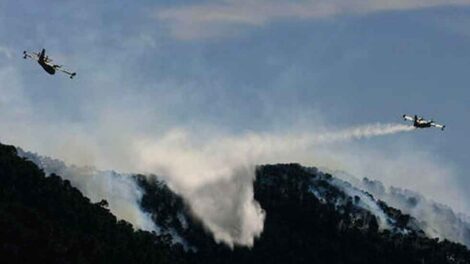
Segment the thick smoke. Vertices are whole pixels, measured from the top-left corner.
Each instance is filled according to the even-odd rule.
[[[209,230],[213,232],[216,241],[222,241],[231,246],[235,244],[252,246],[255,238],[262,233],[265,214],[257,202],[253,200],[253,193],[254,165],[259,164],[285,162],[309,162],[312,150],[316,145],[340,142],[413,130],[413,127],[396,124],[378,124],[362,126],[335,132],[312,133],[275,135],[267,134],[247,134],[236,137],[216,137],[209,140],[198,140],[185,131],[179,130],[171,131],[159,140],[145,139],[139,141],[135,146],[135,151],[139,152],[139,171],[147,171],[156,173],[164,176],[172,189],[184,196],[189,203],[195,215],[200,218]]]
[[[60,146],[59,158],[66,158],[67,162],[74,163],[74,156],[80,162],[86,161],[83,156],[92,157],[95,166],[103,168],[103,164],[109,168],[122,170],[135,173],[156,174],[163,178],[174,191],[184,197],[195,216],[201,219],[206,228],[212,232],[216,241],[223,242],[230,246],[239,245],[251,246],[263,230],[265,213],[254,199],[253,188],[255,165],[270,163],[298,162],[306,164],[318,163],[314,152],[317,147],[369,137],[385,135],[413,130],[413,127],[396,124],[371,124],[332,132],[324,131],[316,133],[292,133],[276,134],[248,133],[241,135],[228,135],[215,133],[208,137],[198,137],[187,130],[181,129],[171,130],[159,138],[144,136],[113,137],[115,144],[103,147],[102,142],[108,142],[110,138],[94,138],[92,134],[85,137],[75,136],[73,145],[59,140],[55,143]],[[150,217],[141,210],[138,204],[142,194],[134,182],[129,178],[88,168],[74,167],[65,168],[52,166],[42,161],[41,165],[48,172],[55,172],[67,178],[91,199],[97,201],[104,198],[109,201],[111,211],[121,218],[131,222],[141,229],[154,230]],[[91,147],[84,151],[92,156],[82,154],[87,145]],[[79,153],[73,150],[80,143]]]
[[[429,237],[437,237],[441,239],[446,239],[464,244],[470,248],[470,222],[464,215],[455,213],[450,207],[433,201],[415,192],[405,189],[393,187],[386,188],[381,182],[370,180],[366,178],[359,182],[360,187],[392,206],[400,209],[405,213],[417,218],[421,229],[422,228]]]
[[[35,154],[30,152],[26,152],[18,147],[18,154],[34,162],[47,174],[56,174],[70,181],[73,185],[79,189],[93,202],[98,202],[103,199],[108,201],[110,211],[120,219],[124,219],[128,221],[138,228],[149,231],[159,231],[159,229],[153,222],[149,214],[142,211],[139,205],[143,193],[131,177],[111,171],[100,171],[90,167],[67,166],[64,162]]]
[[[352,174],[341,171],[329,171],[334,175],[350,183],[354,186],[371,194],[376,198],[385,202],[389,205],[400,210],[404,213],[410,215],[416,219],[416,224],[430,237],[434,237],[442,239],[446,239],[464,244],[470,248],[470,219],[467,215],[460,213],[456,213],[451,207],[435,201],[431,198],[427,198],[421,194],[407,189],[384,185],[381,181],[364,178],[361,180]]]
[[[368,195],[361,190],[352,186],[351,184],[342,180],[333,177],[331,183],[338,187],[343,191],[350,197],[360,197],[359,201],[357,205],[362,208],[370,212],[376,216],[378,221],[379,227],[382,230],[390,228],[390,222],[389,218],[383,210],[378,204],[376,198]]]

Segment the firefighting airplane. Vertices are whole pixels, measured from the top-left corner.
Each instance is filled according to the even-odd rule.
[[[417,128],[425,128],[434,127],[439,128],[443,131],[446,126],[445,125],[441,125],[436,123],[432,120],[426,120],[423,118],[416,115],[414,115],[414,117],[406,115],[403,115],[404,120],[413,122],[413,126]]]
[[[23,58],[26,59],[28,58],[37,61],[47,73],[53,75],[57,72],[55,71],[60,71],[68,75],[71,80],[75,75],[76,77],[76,73],[65,70],[62,67],[62,65],[52,64],[52,60],[47,56],[45,54],[45,49],[41,49],[43,50],[39,53],[34,53],[36,52],[29,53],[26,51],[23,52]]]

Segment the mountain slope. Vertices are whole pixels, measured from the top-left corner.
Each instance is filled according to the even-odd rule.
[[[386,188],[378,181],[371,180],[364,178],[356,185],[360,188],[367,191],[378,198],[385,201],[392,206],[399,208],[405,213],[413,216],[419,220],[419,225],[425,233],[433,237],[446,238],[452,241],[458,242],[470,247],[470,219],[464,215],[455,213],[451,208],[445,205],[434,202],[415,192],[409,190],[393,187]]]
[[[297,164],[259,166],[256,173],[255,198],[266,212],[266,219],[263,233],[252,249],[236,247],[232,250],[221,244],[217,244],[203,228],[201,223],[191,217],[188,206],[155,177],[138,176],[137,180],[145,191],[142,202],[142,207],[153,215],[157,224],[161,226],[170,225],[182,240],[197,251],[188,254],[192,256],[189,260],[193,263],[412,263],[470,263],[470,253],[465,246],[447,241],[438,242],[437,239],[430,239],[416,226],[416,220],[396,209],[389,207],[386,203],[374,199],[372,195],[354,189],[346,183],[334,178],[315,169],[302,167]],[[376,216],[377,212],[383,216]],[[161,205],[164,200],[166,205]]]
[[[118,221],[105,207],[106,203],[93,204],[66,180],[62,180],[59,176],[53,175],[46,177],[42,171],[33,163],[17,156],[16,149],[11,146],[0,145],[0,226],[0,262],[5,263],[174,263],[181,251],[181,247],[171,247],[168,238],[142,231],[135,231],[130,224],[122,220]]]
[[[0,231],[0,259],[2,263],[32,263],[36,262],[61,263],[276,263],[470,263],[470,253],[465,246],[455,243],[428,238],[416,223],[420,220],[409,216],[345,182],[312,168],[306,168],[296,164],[265,165],[257,168],[254,186],[255,198],[266,212],[264,231],[252,248],[240,247],[230,248],[222,244],[217,244],[201,222],[192,216],[190,206],[156,176],[133,175],[132,179],[143,193],[139,203],[159,228],[159,234],[134,230],[129,223],[117,220],[106,207],[106,202],[92,203],[68,182],[53,174],[48,177],[31,162],[18,156],[15,147],[0,145],[0,222],[3,227]],[[116,173],[113,177],[128,177]]]

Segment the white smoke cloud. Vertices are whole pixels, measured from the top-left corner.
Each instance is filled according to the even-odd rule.
[[[359,201],[357,205],[362,208],[370,212],[377,217],[378,222],[380,230],[389,229],[391,225],[389,224],[390,220],[384,211],[379,206],[376,199],[368,195],[361,190],[354,187],[349,183],[333,177],[331,183],[339,188],[343,191],[350,197],[360,197]]]
[[[412,131],[414,127],[398,124],[376,124],[357,127],[334,132],[325,132],[317,134],[308,133],[279,135],[265,134],[248,134],[236,137],[218,137],[201,142],[182,130],[174,130],[169,132],[159,140],[145,139],[138,140],[134,148],[141,162],[138,166],[137,170],[153,172],[163,176],[174,190],[183,195],[189,203],[195,215],[200,218],[209,230],[213,232],[215,239],[226,243],[231,246],[235,244],[252,246],[255,238],[261,234],[265,215],[257,202],[253,200],[253,192],[254,166],[258,164],[288,162],[308,162],[314,147],[318,145],[348,141],[363,138],[408,131]]]
[[[372,137],[412,131],[413,127],[400,124],[373,124],[343,129],[318,130],[309,132],[292,129],[290,133],[248,133],[237,135],[215,132],[206,137],[197,136],[191,129],[173,129],[158,137],[139,134],[113,122],[108,122],[94,132],[70,124],[45,127],[36,122],[5,122],[14,119],[16,112],[9,109],[7,113],[14,116],[2,122],[7,125],[0,128],[4,141],[30,147],[36,151],[62,159],[72,164],[94,165],[100,168],[111,168],[129,172],[154,173],[164,177],[172,189],[183,196],[189,204],[193,212],[214,235],[216,240],[232,246],[236,244],[250,246],[262,232],[265,214],[253,197],[254,164],[297,162],[307,165],[323,166],[332,169],[341,169],[359,175],[382,180],[388,185],[407,187],[422,193],[461,211],[468,211],[467,203],[461,199],[462,195],[455,178],[455,174],[449,166],[427,152],[419,152],[410,147],[399,147],[400,151],[390,155],[384,154],[382,150],[373,150],[351,145],[350,141]],[[138,204],[142,194],[135,184],[128,178],[116,177],[111,173],[99,173],[95,170],[72,169],[67,171],[53,171],[67,178],[94,202],[106,198],[110,203],[110,210],[120,218],[129,221],[139,228],[146,230],[156,230],[148,215],[142,212]],[[27,102],[22,99],[21,82],[13,86],[2,86],[11,96],[3,102],[21,113],[18,120],[28,119],[30,112]],[[460,228],[442,229],[430,227],[456,241],[463,241]],[[431,214],[419,214],[430,223],[435,223]],[[5,76],[15,76],[15,70],[3,69]]]
[[[399,124],[372,124],[332,132],[300,133],[296,132],[279,134],[265,133],[248,133],[241,135],[229,135],[214,133],[208,138],[199,137],[182,128],[169,131],[157,139],[147,136],[132,136],[112,137],[114,144],[104,147],[101,142],[108,142],[109,138],[102,139],[91,134],[85,135],[79,133],[70,140],[70,136],[57,139],[49,145],[49,149],[55,149],[58,158],[65,158],[71,163],[93,162],[98,168],[104,165],[130,172],[156,174],[164,178],[172,189],[183,196],[190,206],[193,212],[214,235],[215,239],[228,245],[253,245],[254,239],[260,235],[263,229],[265,214],[253,197],[254,165],[269,163],[298,162],[306,164],[321,162],[315,158],[322,153],[315,153],[317,147],[369,137],[384,135],[414,130],[412,127]],[[109,199],[112,212],[118,216],[131,222],[141,229],[149,230],[150,226],[148,215],[142,213],[138,205],[141,194],[137,187],[124,178],[82,169],[69,169],[60,171],[49,170],[62,174],[93,200]]]
[[[424,197],[452,207],[457,212],[469,212],[469,205],[467,200],[461,198],[465,196],[465,189],[461,186],[458,173],[454,167],[440,158],[432,149],[424,151],[414,149],[416,146],[398,143],[393,146],[388,146],[387,149],[369,148],[364,148],[360,145],[351,144],[343,147],[341,146],[323,151],[322,155],[327,156],[334,156],[338,163],[334,164],[326,164],[325,167],[334,170],[346,171],[351,174],[372,179],[379,180],[387,186],[394,186],[411,190],[421,193]]]
[[[143,195],[141,190],[133,179],[129,175],[121,174],[111,171],[100,171],[90,167],[68,166],[62,161],[45,157],[29,152],[24,152],[20,147],[17,152],[20,156],[25,157],[34,162],[48,175],[54,173],[70,181],[72,185],[82,191],[85,196],[89,198],[92,202],[98,202],[104,199],[108,201],[110,211],[119,219],[123,219],[133,224],[134,226],[147,231],[159,231],[159,229],[153,222],[150,215],[142,211],[139,204]]]
[[[370,193],[376,198],[386,202],[389,205],[395,208],[400,209],[403,213],[408,214],[415,218],[419,227],[429,236],[458,242],[470,247],[470,220],[467,215],[457,213],[451,208],[445,205],[436,202],[429,198],[424,197],[423,195],[405,188],[389,187],[383,185],[381,181],[365,179],[360,180],[348,172],[331,172],[336,176],[346,180],[355,186]]]

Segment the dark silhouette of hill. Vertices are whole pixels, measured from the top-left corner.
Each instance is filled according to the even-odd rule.
[[[137,181],[146,193],[142,200],[143,208],[154,215],[154,219],[159,226],[172,228],[185,242],[197,251],[188,253],[190,263],[365,263],[470,263],[470,253],[465,246],[445,240],[440,242],[436,239],[427,238],[422,230],[416,227],[414,218],[404,214],[381,201],[377,201],[377,206],[384,214],[389,222],[388,229],[380,230],[377,217],[371,212],[361,207],[361,200],[372,196],[367,193],[351,197],[343,190],[335,185],[331,175],[324,174],[315,169],[305,168],[297,164],[264,165],[257,168],[255,185],[255,198],[266,212],[266,219],[262,236],[255,241],[254,248],[236,247],[232,250],[222,244],[215,243],[210,234],[205,231],[200,222],[191,217],[183,200],[171,192],[166,185],[154,177],[136,176]]]
[[[135,179],[145,192],[140,205],[150,213],[156,224],[162,230],[160,234],[134,230],[130,224],[113,216],[106,207],[106,201],[92,203],[67,181],[54,174],[47,176],[32,162],[18,156],[15,147],[0,145],[0,263],[7,263],[324,263],[470,263],[470,253],[465,246],[447,241],[427,238],[414,224],[414,219],[380,201],[370,204],[373,199],[372,195],[351,189],[347,184],[311,168],[305,168],[297,164],[271,165],[258,167],[254,184],[255,198],[266,212],[264,231],[252,248],[238,247],[231,249],[224,245],[216,243],[200,222],[191,215],[190,210],[182,198],[174,193],[155,176],[135,175]]]
[[[105,208],[106,202],[94,204],[78,190],[70,185],[69,181],[63,180],[57,175],[46,176],[35,164],[17,156],[16,149],[12,146],[0,145],[0,263],[177,263],[185,258],[179,257],[183,249],[179,246],[171,246],[170,238],[142,231],[135,231],[130,224],[122,220],[118,220]]]

